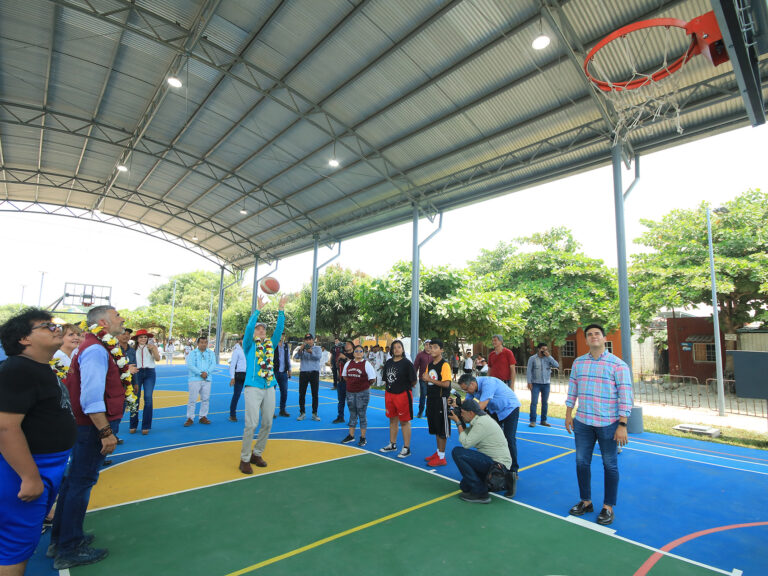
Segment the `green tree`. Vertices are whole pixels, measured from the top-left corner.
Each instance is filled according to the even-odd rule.
[[[211,299],[213,297],[214,314],[218,306],[218,296],[220,277],[219,273],[204,271],[193,272],[180,274],[170,277],[168,281],[152,290],[148,297],[151,306],[166,305],[172,305],[174,279],[176,282],[176,294],[175,303],[176,307],[209,310]],[[251,291],[240,283],[238,278],[226,273],[223,286],[227,287],[224,298],[224,306],[228,307],[238,301],[245,300],[250,301]]]
[[[316,317],[316,337],[331,338],[337,334],[342,338],[357,334],[359,321],[358,303],[355,299],[355,285],[367,276],[363,272],[349,270],[336,265],[327,268],[318,278],[317,310]],[[309,329],[311,298],[311,284],[305,284],[297,296],[286,304],[286,317],[291,319],[291,333],[304,335]]]
[[[518,338],[522,333],[524,323],[522,316],[528,306],[527,301],[511,292],[495,290],[488,281],[469,272],[444,267],[420,268],[419,323],[420,333],[453,342],[458,336],[471,340],[487,339],[492,333],[501,333],[511,338]],[[411,262],[397,262],[385,277],[368,280],[358,286],[356,297],[360,306],[361,326],[365,331],[375,333],[410,334],[411,278]]]
[[[608,268],[602,260],[590,258],[578,250],[580,246],[567,228],[560,227],[515,240],[505,250],[508,256],[498,272],[489,274],[486,278],[499,290],[509,291],[526,296],[531,308],[526,312],[525,336],[534,342],[541,341],[562,345],[566,337],[588,322],[600,322],[610,331],[618,325],[618,308],[617,283],[614,271]]]
[[[133,310],[121,310],[120,314],[126,319],[125,325],[135,330],[143,328],[155,333],[159,340],[167,338],[170,325],[171,305],[157,305],[137,308]],[[174,310],[174,320],[173,331],[174,337],[194,337],[208,332],[209,310],[176,306]],[[214,333],[216,320],[214,315],[212,329]]]
[[[633,255],[630,272],[631,302],[635,319],[642,326],[647,326],[661,308],[684,309],[700,305],[711,305],[711,284],[706,221],[706,202],[694,209],[670,211],[660,221],[640,220],[647,229],[635,242],[647,248],[650,252]],[[732,332],[757,318],[768,320],[765,310],[768,306],[768,196],[758,189],[747,191],[729,202],[711,215],[719,316],[723,332]]]

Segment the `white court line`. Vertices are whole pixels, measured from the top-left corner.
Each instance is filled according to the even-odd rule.
[[[586,528],[606,534],[611,535],[615,534],[617,530],[612,529],[607,526],[603,526],[579,517],[574,516],[570,515],[570,514],[564,517],[566,521],[579,525]]]
[[[240,478],[236,478],[220,482],[177,491],[135,500],[112,505],[87,510],[88,513],[110,509],[130,504],[135,504],[171,496],[190,492],[241,481],[246,480],[253,479],[265,476],[312,466],[361,456],[368,452],[358,448],[349,447],[360,451],[356,454],[352,454],[318,462],[300,465],[288,468],[266,472],[256,475],[244,475]],[[147,455],[131,460],[135,461],[152,455]],[[326,442],[307,440],[305,441],[329,444]],[[222,442],[213,442],[216,443],[224,443]]]
[[[590,526],[593,530],[604,533],[606,537],[614,538],[656,553],[713,571],[722,574],[733,576],[733,573],[669,552],[658,549],[646,544],[620,536],[613,531],[615,533],[608,533]],[[559,520],[569,522],[567,518],[522,502],[508,498],[496,493],[490,493],[491,496],[548,516]],[[401,459],[392,458],[373,452],[369,452],[372,454],[393,462],[397,464],[404,465],[442,478],[450,481],[459,485],[459,481],[436,472],[434,469],[430,470],[408,463]]]

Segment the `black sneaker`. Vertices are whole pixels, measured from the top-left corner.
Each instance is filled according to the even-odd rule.
[[[337,417],[336,419],[331,422],[334,424],[346,423],[345,419],[342,417]]]
[[[384,453],[393,452],[397,450],[397,445],[392,443],[390,443],[380,449],[380,452]]]
[[[347,444],[355,441],[355,437],[351,435],[347,435],[341,442],[343,444]]]
[[[81,545],[72,553],[66,555],[56,554],[53,565],[56,570],[64,570],[75,566],[91,564],[98,562],[104,559],[108,556],[108,550],[92,548],[85,545]]]
[[[46,557],[50,558],[54,558],[57,554],[57,543],[53,540],[49,545],[46,551]],[[84,534],[83,540],[81,542],[80,546],[90,546],[95,539],[95,535],[92,533]]]
[[[367,441],[365,437],[361,437],[357,445],[360,447],[363,447],[367,445]]]
[[[487,504],[490,503],[490,498],[488,493],[483,494],[479,494],[469,493],[462,492],[459,496],[460,499],[466,502]]]
[[[280,411],[279,416],[282,417],[290,417],[290,413],[289,413],[285,411]]]

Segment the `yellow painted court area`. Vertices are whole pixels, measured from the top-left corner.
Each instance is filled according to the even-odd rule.
[[[180,391],[172,391],[156,390],[153,394],[153,408],[155,409],[173,407],[186,405],[188,400],[188,392]],[[140,400],[140,409],[143,410],[144,406],[144,400],[143,396]]]
[[[102,471],[98,481],[91,494],[89,510],[145,499],[248,477],[238,471],[241,444],[238,440],[178,448],[134,459]],[[253,467],[254,475],[317,463],[365,452],[356,448],[342,445],[302,440],[290,440],[270,439],[263,457],[269,463],[267,468]]]

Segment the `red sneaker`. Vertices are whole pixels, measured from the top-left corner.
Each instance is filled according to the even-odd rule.
[[[428,462],[433,459],[436,458],[437,458],[438,454],[437,451],[431,455],[424,458],[425,461]]]
[[[444,457],[442,459],[437,456],[433,457],[435,458],[430,459],[427,463],[428,466],[433,467],[443,466],[447,465],[447,461]]]

